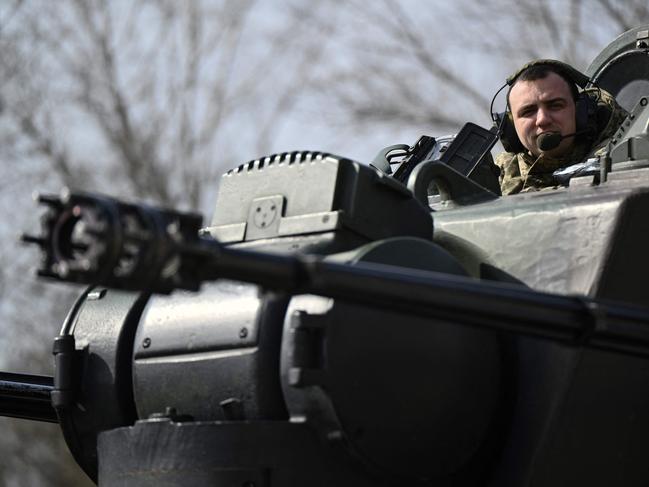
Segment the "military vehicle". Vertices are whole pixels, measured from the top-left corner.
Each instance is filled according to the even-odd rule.
[[[649,27],[623,33],[594,60],[587,72],[593,83],[611,92],[630,113],[602,157],[561,173],[565,185],[554,190],[500,197],[487,163],[495,134],[470,124],[451,141],[422,138],[416,145],[386,148],[370,168],[342,157],[315,152],[287,152],[249,162],[223,175],[212,222],[204,228],[201,216],[118,201],[105,196],[70,192],[39,198],[46,207],[40,235],[24,237],[41,248],[40,276],[90,285],[70,311],[54,344],[55,370],[53,378],[3,373],[0,405],[5,415],[59,423],[75,460],[99,486],[472,486],[649,485],[649,291]],[[391,161],[401,165],[390,175]]]

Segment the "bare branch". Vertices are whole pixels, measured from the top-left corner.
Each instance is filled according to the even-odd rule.
[[[617,25],[620,31],[624,31],[629,29],[633,26],[628,23],[628,22],[621,10],[616,7],[610,0],[598,0],[599,5],[604,9],[606,13]]]
[[[38,128],[31,117],[25,114],[21,120],[21,128],[24,134],[32,140],[36,150],[52,160],[55,169],[60,175],[64,184],[73,187],[79,187],[81,182],[76,173],[72,168],[67,150],[60,148],[56,148],[53,139],[46,133]]]

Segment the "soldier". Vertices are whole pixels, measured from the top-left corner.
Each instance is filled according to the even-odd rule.
[[[575,164],[603,152],[606,142],[614,133],[627,115],[626,111],[620,107],[609,93],[596,87],[585,88],[589,81],[588,77],[566,64],[555,60],[542,59],[528,63],[508,79],[507,109],[501,124],[501,141],[507,152],[498,155],[495,162],[501,171],[500,182],[503,195],[557,186],[553,172],[560,168]]]

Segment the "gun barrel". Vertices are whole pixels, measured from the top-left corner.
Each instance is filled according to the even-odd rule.
[[[40,198],[48,207],[41,237],[25,237],[24,241],[37,242],[43,252],[41,276],[72,282],[103,285],[120,289],[167,293],[175,289],[197,290],[202,282],[224,278],[253,283],[263,287],[293,294],[314,294],[391,310],[452,321],[458,323],[614,351],[626,354],[649,356],[648,309],[600,302],[584,297],[568,297],[537,292],[526,288],[421,271],[364,263],[353,266],[331,262],[313,255],[285,255],[259,252],[224,246],[215,240],[199,236],[201,216],[141,205],[129,204],[99,195],[72,193],[58,199],[49,196]]]
[[[0,372],[0,415],[5,416],[49,422],[59,422],[56,413],[51,404],[50,395],[53,388],[53,377],[47,376]]]
[[[632,355],[649,356],[649,314],[647,309],[622,304],[601,302],[584,297],[552,295],[523,287],[410,269],[406,270],[382,264],[362,263],[352,266],[297,255],[291,256],[264,254],[251,251],[222,247],[207,267],[214,269],[215,277],[237,279],[296,294],[314,294],[370,306],[449,321],[477,327],[496,330]]]

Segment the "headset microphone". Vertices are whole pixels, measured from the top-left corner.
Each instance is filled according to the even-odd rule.
[[[537,137],[537,144],[539,149],[544,152],[552,150],[559,146],[562,140],[566,138],[572,137],[584,134],[593,131],[590,129],[586,129],[569,134],[563,135],[557,132],[553,132],[543,133]]]
[[[561,141],[565,138],[576,135],[575,134],[571,134],[564,136],[557,132],[551,132],[547,133],[543,133],[537,137],[537,144],[538,148],[542,151],[549,151],[554,149],[560,145]]]

